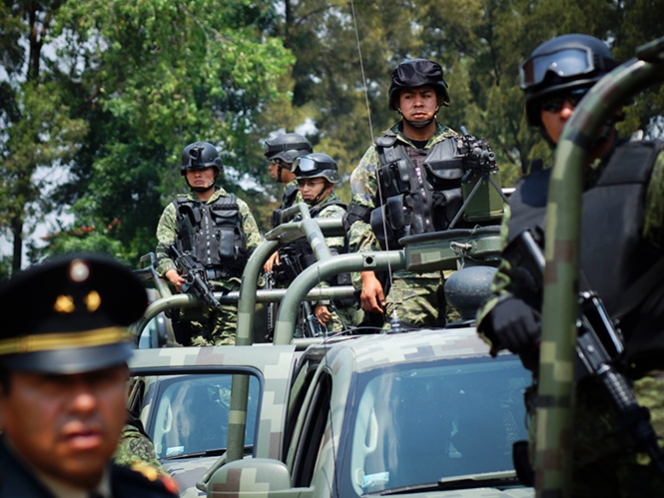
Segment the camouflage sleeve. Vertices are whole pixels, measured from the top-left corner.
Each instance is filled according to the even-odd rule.
[[[644,222],[643,235],[644,239],[652,243],[659,248],[664,248],[664,151],[660,151],[656,159],[647,188],[644,211]]]
[[[175,206],[170,202],[164,210],[158,223],[156,235],[158,242],[156,250],[157,266],[157,271],[158,275],[163,277],[166,272],[172,269],[177,269],[174,262],[169,255],[169,246],[175,242],[177,235],[177,224]]]
[[[113,458],[114,462],[119,465],[131,468],[135,463],[145,463],[165,474],[166,472],[157,458],[152,441],[147,437],[141,433],[139,429],[131,424],[126,424],[124,428],[117,448]]]
[[[491,296],[483,306],[479,309],[476,320],[478,334],[491,348],[491,354],[495,356],[501,348],[499,344],[494,344],[487,332],[489,328],[487,317],[496,305],[512,295],[510,290],[511,282],[511,265],[507,260],[502,259],[495,274],[492,284],[491,291]],[[511,213],[509,205],[506,204],[501,226],[501,249],[504,250],[507,243],[508,233],[508,229]]]
[[[320,218],[342,218],[345,213],[344,208],[338,205],[332,205],[321,210],[317,217]],[[336,249],[339,253],[345,246],[345,237],[326,237],[325,241],[327,245],[330,249]]]
[[[249,254],[255,250],[261,242],[261,235],[258,226],[248,205],[242,199],[237,199],[237,203],[239,208],[242,219],[242,228],[245,234],[247,243],[247,251]]]
[[[376,170],[379,162],[378,155],[375,146],[372,145],[366,152],[358,165],[352,173],[350,181],[352,203],[373,210],[376,206],[377,184]],[[358,252],[376,250],[380,249],[369,224],[361,220],[357,220],[350,228],[349,235],[349,252]]]

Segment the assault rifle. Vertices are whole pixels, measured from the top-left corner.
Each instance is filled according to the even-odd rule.
[[[326,335],[326,328],[321,325],[314,313],[310,302],[305,300],[301,303],[300,318],[298,326],[304,337],[319,337]],[[296,257],[292,260],[288,253],[280,253],[280,262],[275,270],[281,277],[283,282],[284,280],[292,282],[303,270],[300,258]]]
[[[310,301],[303,301],[302,304],[303,317],[301,329],[305,337],[324,337],[327,331],[325,327],[320,323],[314,313]]]
[[[275,327],[275,315],[277,302],[272,301],[267,304],[267,310],[266,339],[272,339]],[[274,271],[270,271],[265,273],[266,283],[266,289],[271,291],[274,287],[275,283]]]
[[[601,383],[618,413],[620,421],[630,432],[637,450],[647,452],[660,472],[664,475],[664,455],[657,442],[657,436],[650,422],[650,415],[647,409],[639,406],[632,389],[624,374],[619,371],[616,366],[624,352],[624,346],[621,333],[616,329],[610,316],[598,295],[592,291],[581,291],[579,295],[579,316],[577,320],[577,335],[576,354],[587,375],[593,376]],[[539,244],[529,230],[525,230],[505,248],[507,253],[519,259],[512,261],[527,270],[542,289],[545,259]]]
[[[179,251],[175,245],[171,245],[170,250],[175,259],[174,260],[177,267],[186,281],[182,286],[182,292],[186,292],[191,288],[193,293],[204,301],[210,308],[219,308],[221,305],[214,296],[206,281],[206,272],[204,266],[186,251],[183,253]]]

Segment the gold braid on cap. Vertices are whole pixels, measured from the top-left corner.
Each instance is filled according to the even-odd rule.
[[[0,341],[0,355],[14,354],[82,348],[107,345],[130,341],[132,336],[125,327],[110,327],[106,328],[77,332],[52,333],[17,337]]]

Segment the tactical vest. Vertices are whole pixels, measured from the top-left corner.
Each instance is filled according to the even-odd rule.
[[[207,269],[215,271],[215,275],[207,277],[212,279],[217,278],[237,277],[241,275],[247,260],[246,237],[243,228],[242,219],[235,195],[221,196],[212,203],[208,204],[192,201],[182,194],[173,201],[176,210],[177,222],[177,240],[182,250],[189,250]]]
[[[279,208],[273,211],[272,220],[272,227],[275,228],[282,223],[282,211],[294,205],[299,188],[297,185],[293,185],[286,188],[283,195],[282,202]]]
[[[645,197],[655,160],[662,144],[657,142],[628,142],[617,147],[595,185],[583,194],[580,265],[582,270],[581,287],[588,287],[598,293],[612,317],[620,313],[627,292],[636,288],[640,279],[664,256],[664,252],[643,239]],[[627,363],[636,373],[655,366],[664,367],[664,274],[661,281],[653,284],[645,299],[626,313],[620,324],[627,343]],[[545,223],[546,205],[551,168],[529,175],[510,198],[511,215],[508,242],[525,229],[538,226],[542,231]],[[519,284],[515,281],[515,294],[529,302],[533,296],[519,295]]]
[[[371,212],[370,221],[372,229],[382,248],[396,249],[400,247],[398,240],[406,236],[429,232],[446,230],[463,203],[461,180],[464,174],[464,155],[460,153],[456,137],[449,137],[435,144],[429,149],[420,149],[409,147],[398,141],[396,136],[386,135],[377,139],[375,143],[380,162],[377,174],[379,193],[377,200],[378,207]],[[455,226],[459,228],[464,226],[463,222]]]
[[[300,238],[282,249],[290,254],[292,259],[299,260],[301,267],[300,271],[301,271],[308,267],[316,261],[316,259],[310,244],[306,238]],[[336,199],[331,201],[318,204],[309,208],[309,211],[311,218],[316,218],[321,211],[326,208],[332,206],[340,206],[345,210],[348,206],[339,199]],[[345,247],[338,253],[343,253],[347,252],[347,240],[345,240]],[[296,221],[300,219],[298,215],[294,220]]]

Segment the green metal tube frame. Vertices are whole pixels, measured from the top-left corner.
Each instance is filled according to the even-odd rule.
[[[572,469],[574,377],[579,259],[581,204],[583,173],[593,141],[612,112],[630,96],[650,85],[664,80],[664,37],[637,49],[637,58],[623,64],[597,83],[579,104],[564,130],[557,148],[548,197],[545,255],[546,259],[540,366],[536,464],[536,493],[537,497],[552,496],[570,496]]]

